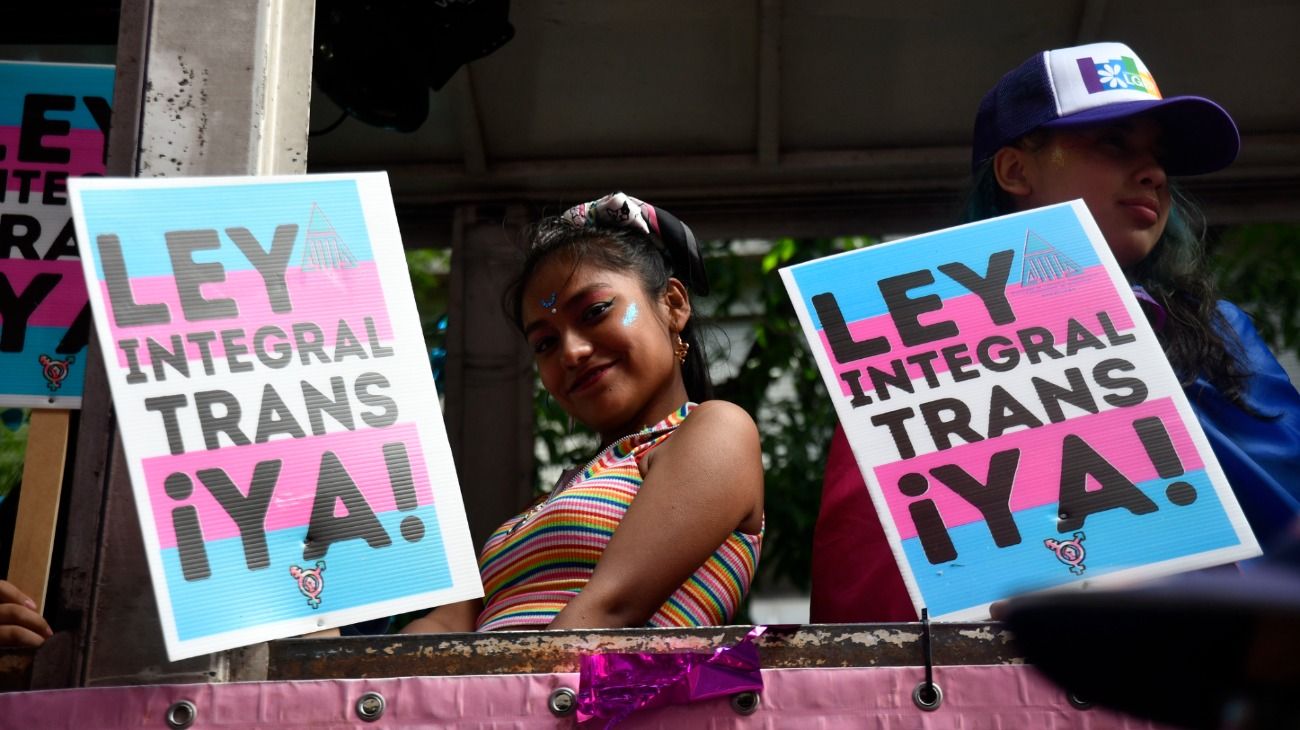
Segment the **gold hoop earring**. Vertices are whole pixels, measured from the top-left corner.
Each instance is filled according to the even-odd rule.
[[[675,337],[675,343],[673,348],[674,354],[680,365],[685,363],[690,346],[689,343],[684,342],[678,333]]]

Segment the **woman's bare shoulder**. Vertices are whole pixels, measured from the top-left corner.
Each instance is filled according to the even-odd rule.
[[[722,400],[709,400],[696,406],[682,424],[679,430],[686,432],[718,431],[737,434],[748,433],[757,438],[757,426],[749,413],[736,404]]]
[[[676,434],[664,445],[662,458],[680,456],[688,465],[693,464],[698,468],[702,461],[718,467],[757,465],[761,474],[761,448],[757,426],[748,412],[733,403],[720,400],[710,400],[697,406],[679,427]]]
[[[726,501],[741,517],[737,524],[744,532],[755,533],[761,529],[763,504],[763,471],[761,446],[757,426],[748,412],[733,403],[713,399],[699,405],[682,424],[678,433],[665,446],[660,465],[669,481],[678,487],[702,495],[712,494],[719,502],[715,506],[724,514],[733,510],[722,510],[721,505]]]

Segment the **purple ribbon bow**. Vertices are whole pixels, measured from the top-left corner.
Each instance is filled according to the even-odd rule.
[[[611,728],[634,712],[663,705],[682,704],[749,691],[761,691],[763,687],[758,650],[755,641],[766,629],[758,625],[734,646],[717,648],[712,652],[691,652],[660,654],[644,652],[598,654],[582,658],[576,712],[579,728]]]

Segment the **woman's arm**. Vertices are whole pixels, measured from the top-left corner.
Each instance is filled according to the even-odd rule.
[[[597,628],[642,626],[736,529],[756,535],[762,527],[763,475],[758,432],[752,418],[738,406],[722,401],[709,401],[698,406],[667,441],[654,449],[643,462],[643,484],[599,560],[587,586],[559,614],[547,628]]]
[[[9,646],[38,647],[53,634],[45,619],[35,610],[35,603],[12,584],[4,580],[0,580],[0,647]]]
[[[412,621],[402,629],[402,633],[436,633],[473,632],[476,628],[477,619],[483,608],[482,599],[468,600],[437,607],[424,616]]]

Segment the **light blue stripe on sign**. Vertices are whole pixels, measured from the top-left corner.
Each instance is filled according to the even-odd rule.
[[[68,369],[58,389],[52,391],[44,374],[44,368],[39,361],[40,355],[45,354],[55,360],[66,360],[69,356],[56,353],[56,349],[68,331],[68,327],[45,327],[28,325],[26,332],[26,338],[23,351],[18,353],[0,353],[0,391],[7,395],[44,397],[53,396],[78,397],[82,395],[86,362],[84,347],[73,356],[75,360]]]
[[[377,515],[393,542],[385,548],[372,548],[361,538],[333,543],[325,556],[320,608],[312,608],[289,571],[290,565],[314,569],[316,560],[303,560],[302,553],[306,526],[275,531],[267,535],[271,566],[255,571],[247,571],[241,538],[232,538],[207,543],[211,577],[191,582],[184,579],[176,547],[162,550],[165,577],[171,596],[178,636],[184,641],[290,619],[314,616],[326,611],[336,611],[449,587],[452,581],[433,504],[407,512],[393,511]],[[410,544],[401,537],[400,522],[412,514],[423,521],[425,531],[422,540]],[[257,602],[246,597],[255,595],[274,596]]]
[[[1137,516],[1122,508],[1092,514],[1078,531],[1084,533],[1084,574],[1076,577],[1044,544],[1044,539],[1070,540],[1074,533],[1058,533],[1056,503],[1014,513],[1022,539],[1018,545],[997,548],[984,521],[964,525],[948,530],[958,555],[956,561],[935,565],[928,563],[918,537],[903,541],[903,547],[924,600],[932,615],[941,615],[1029,591],[1052,587],[1083,578],[1095,577],[1138,566],[1239,545],[1239,540],[1204,470],[1177,477],[1196,487],[1198,498],[1189,506],[1175,506],[1165,495],[1166,485],[1175,480],[1154,480],[1137,486],[1158,505],[1158,512]]]
[[[1027,214],[992,219],[978,223],[848,252],[793,266],[791,270],[812,320],[819,331],[822,327],[811,298],[825,292],[833,293],[847,323],[887,314],[888,310],[878,287],[879,280],[925,269],[931,270],[935,283],[908,290],[910,299],[934,294],[944,299],[970,294],[969,289],[937,270],[938,265],[958,261],[982,276],[987,272],[989,256],[997,251],[1014,250],[1015,256],[1008,284],[1019,284],[1027,231],[1031,231],[1083,269],[1099,264],[1099,258],[1070,205],[1059,205],[1040,209]]]
[[[355,180],[314,180],[306,176],[301,182],[196,186],[170,188],[148,187],[82,190],[81,197],[89,240],[81,244],[83,252],[92,248],[100,234],[114,233],[120,238],[129,278],[174,275],[164,236],[167,231],[217,229],[221,247],[193,253],[194,262],[219,262],[228,272],[253,269],[248,259],[225,233],[226,228],[239,227],[248,229],[264,250],[270,250],[277,227],[283,224],[298,224],[295,247],[288,266],[302,266],[311,242],[342,246],[357,263],[374,259]],[[93,251],[98,278],[104,279],[101,258]],[[330,248],[332,256],[338,248]]]
[[[99,130],[99,126],[88,112],[80,97],[100,97],[112,104],[114,76],[114,69],[110,66],[67,64],[51,64],[20,62],[0,62],[0,127],[17,127],[21,125],[26,95],[31,93],[76,96],[75,109],[71,111],[49,111],[44,116],[51,120],[69,121],[73,130]],[[8,151],[5,164],[10,164],[16,157],[16,151]]]

